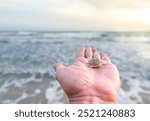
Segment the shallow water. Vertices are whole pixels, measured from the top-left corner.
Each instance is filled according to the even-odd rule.
[[[150,33],[132,33],[100,32],[0,32],[0,103],[67,103],[67,100],[64,94],[59,85],[55,79],[55,74],[53,69],[53,65],[58,62],[68,65],[72,63],[74,59],[77,49],[84,46],[89,47],[93,47],[100,51],[106,52],[111,58],[112,62],[116,64],[119,70],[122,82],[122,87],[119,94],[118,99],[118,103],[150,103]]]

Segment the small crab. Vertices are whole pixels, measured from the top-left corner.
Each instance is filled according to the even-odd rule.
[[[105,62],[107,61],[97,58],[93,58],[88,61],[88,66],[94,68],[98,68],[107,63]]]

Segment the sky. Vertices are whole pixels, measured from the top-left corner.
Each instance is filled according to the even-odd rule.
[[[103,30],[106,31],[150,31],[150,0],[0,0],[0,30],[54,30],[63,31],[76,30],[99,31]]]

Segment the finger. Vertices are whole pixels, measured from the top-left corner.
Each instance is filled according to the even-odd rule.
[[[102,60],[106,60],[107,62],[111,63],[111,62],[110,58],[107,56],[108,55],[103,52],[100,52],[101,58]]]
[[[91,48],[86,48],[85,55],[86,58],[88,59],[92,59],[92,57],[93,53]]]
[[[93,58],[98,58],[100,60],[101,57],[97,50],[93,50]]]
[[[84,59],[85,55],[85,52],[86,48],[80,48],[76,55],[76,59],[79,58],[83,57]]]
[[[61,69],[64,68],[64,65],[57,63],[59,64],[55,64],[54,66],[55,72],[57,72]]]

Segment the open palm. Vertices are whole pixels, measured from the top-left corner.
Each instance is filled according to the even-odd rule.
[[[71,103],[88,103],[89,101],[93,104],[95,99],[97,103],[115,103],[117,94],[120,87],[120,83],[119,74],[117,69],[115,65],[113,65],[107,55],[103,53],[99,53],[96,51],[94,51],[90,48],[81,48],[77,54],[75,61],[71,66],[66,67],[61,64],[59,64],[55,65],[56,74],[56,78],[67,95],[68,96]],[[99,57],[103,59],[104,60],[106,60],[107,64],[99,68],[92,68],[87,65],[89,59],[93,58],[91,57]]]

